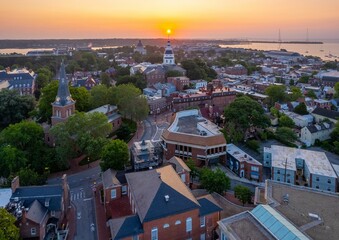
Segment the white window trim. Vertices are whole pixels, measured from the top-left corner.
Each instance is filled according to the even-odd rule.
[[[205,216],[201,216],[203,217],[200,217],[200,227],[205,227],[205,223],[206,221]],[[203,221],[202,222],[202,220],[203,220]]]
[[[31,235],[34,236],[36,235],[36,228],[31,228]]]
[[[153,227],[151,231],[151,240],[158,240],[158,228],[157,227]]]
[[[186,232],[191,232],[192,230],[192,218],[190,217],[186,219]]]
[[[111,189],[111,199],[116,199],[117,195],[117,193],[116,189]],[[112,197],[112,193],[114,192],[115,193],[114,197]]]

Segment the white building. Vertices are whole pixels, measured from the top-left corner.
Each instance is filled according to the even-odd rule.
[[[327,191],[335,192],[337,188],[337,180],[338,178],[332,166],[324,152],[313,151],[281,146],[273,145],[270,147],[264,147],[264,157],[263,162],[264,166],[271,168],[271,175],[273,180],[304,186]]]
[[[324,141],[325,140],[330,139],[330,135],[334,129],[334,124],[332,123],[322,122],[324,123],[320,123],[307,126],[302,128],[301,131],[301,136],[300,138],[301,142],[305,143],[307,147],[308,147],[314,144],[317,139],[320,141]]]
[[[175,65],[175,59],[173,50],[171,46],[170,40],[168,40],[167,45],[165,49],[164,55],[163,58],[163,64],[166,65]]]

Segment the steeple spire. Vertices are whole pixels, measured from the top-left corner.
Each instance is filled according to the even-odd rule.
[[[71,95],[69,89],[68,82],[65,69],[64,61],[62,59],[60,70],[59,85],[57,95],[54,103],[52,104],[63,106],[74,103],[74,101],[71,97]]]

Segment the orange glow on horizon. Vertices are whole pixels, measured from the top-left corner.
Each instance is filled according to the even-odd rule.
[[[23,4],[21,0],[6,1],[5,7],[0,8],[0,15],[4,22],[1,33],[1,39],[8,39],[23,38],[28,39],[43,38],[163,38],[168,35],[173,35],[177,38],[272,38],[276,39],[280,28],[283,39],[304,39],[308,27],[310,39],[322,38],[339,38],[339,16],[337,12],[339,5],[339,0],[326,0],[326,4],[317,0],[240,0],[236,1],[216,0],[170,0],[145,0],[141,3],[137,0],[126,0],[117,4],[116,0],[98,0],[94,2],[90,0],[60,0],[56,1],[32,0],[27,4]]]

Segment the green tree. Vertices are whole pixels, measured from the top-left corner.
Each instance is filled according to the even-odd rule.
[[[104,146],[102,152],[101,160],[100,164],[102,171],[104,171],[110,168],[117,170],[123,170],[126,164],[128,164],[129,160],[129,153],[128,146],[124,141],[117,139],[118,140],[113,140]]]
[[[66,122],[58,124],[52,127],[50,131],[54,137],[56,144],[56,150],[58,158],[61,160],[63,165],[67,167],[67,162],[66,160],[70,159],[76,155],[76,151],[79,150],[88,154],[93,154],[90,149],[97,145],[94,139],[101,138],[105,138],[112,130],[112,125],[108,121],[107,117],[102,113],[96,113],[98,112],[90,113],[78,112],[68,118]],[[103,141],[97,140],[102,143]],[[87,147],[86,144],[90,144]]]
[[[239,199],[242,203],[244,207],[245,203],[250,203],[251,201],[252,194],[251,190],[247,187],[242,185],[237,185],[234,189],[235,197]]]
[[[37,74],[36,80],[37,88],[40,89],[44,87],[49,83],[50,83],[52,79],[54,74],[51,72],[49,68],[45,67],[38,69]]]
[[[280,113],[279,110],[274,107],[272,107],[270,108],[270,112],[273,116],[277,117],[280,117]]]
[[[270,106],[273,106],[275,102],[283,102],[287,99],[287,95],[285,91],[286,91],[286,86],[282,85],[270,85],[265,91],[265,92],[269,97]]]
[[[109,75],[107,73],[103,72],[102,72],[100,76],[100,80],[101,84],[106,85],[108,87],[112,86],[111,85],[111,79]]]
[[[192,158],[189,158],[186,163],[186,164],[189,168],[191,170],[190,175],[191,179],[190,179],[191,181],[195,178],[199,176],[199,172],[197,167],[196,167],[195,163]]]
[[[47,177],[45,174],[39,174],[33,170],[28,168],[23,168],[16,174],[19,176],[20,180],[20,184],[21,186],[25,186],[40,185],[45,184]]]
[[[260,145],[258,141],[254,140],[250,140],[246,142],[246,145],[251,149],[257,152],[259,152]]]
[[[269,121],[268,117],[264,114],[264,110],[259,103],[246,96],[242,96],[235,99],[229,106],[225,108],[224,113],[226,125],[225,123],[225,132],[226,136],[229,136],[228,139],[230,138],[234,140],[234,141],[243,139],[245,136],[244,134],[251,128],[264,128],[269,125]]]
[[[91,95],[88,90],[84,87],[70,87],[70,92],[72,99],[76,100],[75,101],[75,106],[77,111],[82,112],[86,112],[90,110],[90,101]]]
[[[308,83],[310,77],[308,76],[302,76],[300,77],[298,82],[301,83]]]
[[[0,176],[5,177],[9,177],[11,173],[14,173],[20,170],[21,167],[27,165],[27,159],[24,152],[11,145],[3,145],[0,149]]]
[[[8,212],[7,211],[6,209],[2,208],[0,208],[0,239],[7,240],[19,240],[20,238],[20,233],[19,228],[15,225],[16,219],[15,217]]]
[[[312,90],[307,90],[307,93],[305,94],[308,98],[309,97],[313,99],[316,99],[317,97],[314,91]]]
[[[147,84],[145,80],[144,79],[143,75],[139,73],[136,74],[132,76],[127,75],[123,76],[117,77],[117,82],[116,84],[117,86],[123,84],[129,84],[129,83],[133,84],[133,85],[141,90],[145,88],[146,88]]]
[[[41,92],[41,96],[38,103],[38,110],[37,117],[39,121],[43,122],[47,121],[49,122],[52,115],[52,107],[51,102],[52,104],[55,100],[57,94],[58,88],[58,82],[59,81],[55,80],[49,84],[42,89]]]
[[[304,102],[301,102],[299,105],[294,108],[294,112],[297,113],[301,115],[305,115],[309,114],[307,110],[307,108]]]
[[[293,128],[295,124],[291,118],[286,115],[284,115],[280,117],[279,120],[279,125],[280,127],[284,127]]]
[[[339,96],[339,82],[336,82],[334,88],[335,91],[334,98],[338,98]]]
[[[182,76],[182,73],[176,70],[170,70],[166,72],[166,77],[178,77]]]
[[[277,138],[282,141],[293,142],[296,140],[297,140],[297,136],[295,132],[290,128],[286,127],[280,127],[276,130],[276,134],[275,132]]]
[[[120,112],[125,118],[128,118],[133,120],[140,121],[144,119],[148,116],[149,110],[147,99],[142,96],[141,93],[140,89],[136,88],[133,84],[123,84],[113,88],[114,103],[117,105]]]
[[[290,88],[292,93],[292,94],[289,95],[290,102],[291,101],[295,101],[299,98],[303,96],[302,92],[301,92],[300,88],[296,87],[292,87]]]
[[[208,168],[205,167],[201,170],[200,175],[200,179],[203,186],[209,193],[216,192],[220,194],[222,194],[230,188],[230,181],[229,177],[227,177],[223,171],[219,169],[219,168],[214,171]]]
[[[12,124],[22,121],[21,120],[27,119],[29,117],[29,113],[34,109],[35,105],[35,100],[33,96],[20,96],[18,92],[14,90],[9,90],[5,89],[1,91],[0,92],[0,124],[3,127],[9,126],[7,125]]]
[[[90,92],[91,96],[89,102],[90,100],[90,104],[91,108],[96,108],[102,106],[106,104],[110,104],[114,101],[112,100],[113,96],[113,88],[107,88],[107,86],[103,85],[98,85],[94,87],[93,87]]]

